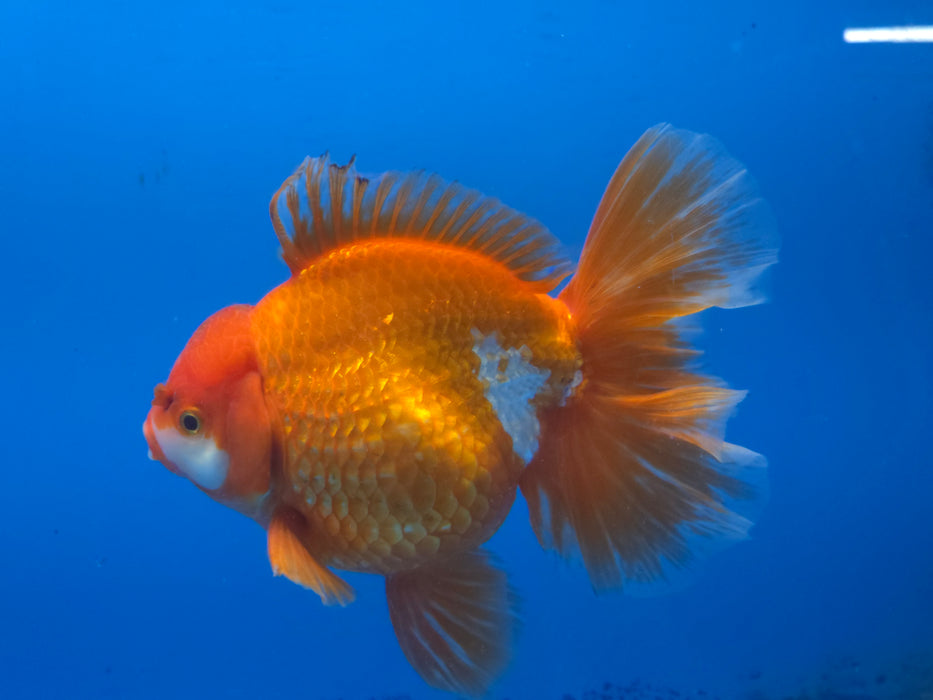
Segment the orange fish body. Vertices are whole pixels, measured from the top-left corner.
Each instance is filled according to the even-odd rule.
[[[408,241],[374,241],[343,248],[324,256],[263,299],[253,311],[253,326],[262,376],[281,424],[283,451],[280,500],[305,517],[310,547],[321,561],[340,569],[386,574],[415,567],[439,556],[477,547],[494,533],[511,507],[522,468],[535,449],[523,443],[535,438],[510,435],[497,410],[496,386],[507,378],[533,386],[532,402],[525,409],[527,422],[534,422],[535,406],[558,403],[567,391],[581,363],[565,308],[498,264],[470,251]]]
[[[554,239],[540,224],[480,194],[430,175],[387,173],[371,179],[322,159],[307,160],[272,199],[272,220],[293,276],[255,305],[224,308],[200,326],[156,395],[143,428],[153,456],[215,498],[265,526],[273,571],[317,592],[326,603],[348,604],[355,594],[335,569],[385,575],[390,614],[405,655],[428,682],[437,687],[472,696],[484,692],[507,665],[516,612],[504,574],[479,550],[506,518],[519,487],[529,501],[533,526],[542,544],[566,555],[578,550],[597,591],[663,576],[665,563],[680,564],[690,557],[687,533],[729,538],[742,536],[750,524],[725,506],[725,498],[747,496],[746,480],[762,463],[756,454],[722,441],[724,419],[742,397],[692,368],[693,351],[681,339],[677,319],[711,306],[740,306],[760,301],[753,282],[777,258],[769,221],[742,168],[708,138],[657,126],[643,136],[619,167],[600,205],[575,276],[556,299],[548,294],[571,272]]]

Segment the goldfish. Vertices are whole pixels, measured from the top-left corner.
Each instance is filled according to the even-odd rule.
[[[544,225],[496,200],[434,174],[390,172],[368,177],[325,156],[306,159],[271,198],[270,217],[291,277],[253,305],[231,305],[208,317],[190,338],[163,384],[158,384],[143,429],[152,459],[265,528],[271,571],[317,593],[325,605],[348,605],[356,595],[340,571],[383,575],[390,618],[403,653],[428,685],[470,697],[484,693],[507,669],[516,627],[516,597],[499,562],[481,548],[503,524],[520,490],[528,504],[532,528],[542,546],[581,561],[597,593],[655,579],[692,559],[692,539],[741,540],[752,524],[730,502],[750,496],[752,476],[765,467],[763,456],[724,441],[725,420],[745,394],[700,371],[684,320],[710,307],[736,308],[764,301],[760,278],[777,259],[777,238],[769,211],[746,170],[713,139],[661,124],[647,131],[624,157],[601,198],[576,267]]]

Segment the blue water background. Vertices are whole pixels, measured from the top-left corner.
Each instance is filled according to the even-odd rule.
[[[328,150],[341,162],[356,152],[362,171],[425,168],[459,180],[540,219],[577,254],[600,195],[617,162],[644,129],[660,121],[715,135],[751,170],[774,211],[784,240],[768,306],[706,313],[702,342],[710,369],[750,393],[730,424],[729,438],[768,456],[772,495],[751,540],[711,558],[687,588],[659,597],[594,596],[581,567],[563,564],[537,547],[522,499],[489,546],[503,559],[522,598],[524,623],[513,663],[492,698],[556,698],[638,681],[660,697],[778,698],[808,691],[811,697],[921,698],[933,690],[933,554],[931,439],[931,261],[933,230],[933,45],[846,45],[844,27],[933,23],[930,2],[350,2],[266,2],[67,3],[6,1],[0,8],[0,235],[2,255],[4,428],[0,448],[0,698],[438,698],[406,663],[389,624],[381,578],[350,575],[359,600],[347,609],[323,608],[314,595],[269,574],[262,529],[148,460],[140,428],[152,394],[199,321],[226,304],[255,301],[287,277],[268,218],[268,198],[303,157]]]

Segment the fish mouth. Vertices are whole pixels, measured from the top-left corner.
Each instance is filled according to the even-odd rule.
[[[164,421],[167,417],[167,412],[174,399],[174,394],[163,384],[158,384],[154,390],[154,397],[152,405],[142,426],[144,436],[148,445],[148,459],[159,462],[170,471],[179,475],[183,475],[176,466],[166,456],[156,436],[156,423],[160,420]]]
[[[142,427],[144,436],[148,445],[148,459],[160,462],[172,471],[176,471],[173,465],[168,461],[159,444],[154,432],[152,411],[150,411],[145,420]]]

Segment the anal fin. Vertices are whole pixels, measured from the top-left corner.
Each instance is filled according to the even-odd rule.
[[[325,605],[347,605],[355,599],[355,594],[351,586],[316,560],[303,544],[300,533],[305,524],[300,515],[288,509],[279,509],[274,514],[268,527],[267,538],[268,557],[275,576],[283,575],[293,582],[317,593]]]
[[[387,578],[386,589],[390,614],[398,640],[409,662],[429,684],[443,690],[469,696],[481,696],[505,669],[510,659],[512,638],[516,624],[515,596],[509,589],[505,573],[491,564],[487,555],[477,551],[438,564],[392,575]]]

